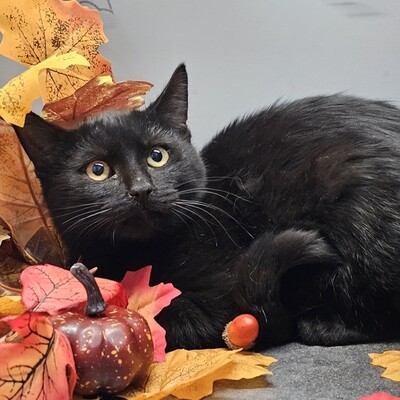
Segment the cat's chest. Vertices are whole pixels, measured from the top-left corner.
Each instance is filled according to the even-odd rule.
[[[219,283],[216,281],[219,276],[228,278],[232,267],[238,255],[243,250],[244,246],[243,241],[239,241],[237,236],[227,230],[226,232],[221,229],[221,231],[213,232],[205,232],[198,229],[197,231],[187,229],[171,237],[170,240],[159,246],[157,251],[152,258],[153,270],[153,282],[172,282],[176,287],[186,291],[196,290],[200,287]]]

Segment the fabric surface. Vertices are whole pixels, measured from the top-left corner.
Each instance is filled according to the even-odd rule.
[[[216,382],[214,395],[207,397],[211,400],[227,399],[252,400],[358,400],[362,397],[377,392],[387,392],[395,396],[400,396],[400,382],[395,382],[381,377],[384,368],[372,366],[370,362],[369,353],[380,353],[387,350],[400,350],[400,343],[381,343],[331,347],[307,346],[296,343],[293,343],[271,349],[264,353],[279,360],[269,368],[274,374],[250,381],[228,382],[230,381]]]

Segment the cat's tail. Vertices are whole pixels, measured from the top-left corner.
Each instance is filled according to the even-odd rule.
[[[242,312],[251,313],[258,319],[260,326],[260,334],[257,343],[263,346],[286,342],[295,338],[297,333],[296,314],[305,308],[312,307],[321,301],[320,293],[324,283],[329,284],[325,274],[334,274],[339,263],[339,258],[331,247],[316,231],[309,231],[290,229],[277,234],[265,233],[257,238],[245,252],[239,257],[234,269],[235,280],[233,293],[236,304]]]

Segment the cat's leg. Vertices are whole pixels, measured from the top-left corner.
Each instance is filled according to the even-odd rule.
[[[242,312],[249,312],[256,316],[260,324],[260,335],[257,344],[262,346],[280,343],[296,338],[298,333],[297,318],[297,310],[318,306],[323,297],[319,295],[324,289],[324,282],[328,282],[331,275],[335,273],[339,260],[333,249],[327,243],[317,232],[290,229],[278,234],[266,233],[257,238],[245,252],[238,258],[234,270],[236,280],[233,293],[235,301]],[[289,272],[296,271],[296,282],[291,288],[283,285]]]
[[[358,322],[360,322],[356,316],[349,319],[342,316],[340,310],[332,310],[328,307],[324,306],[306,313],[298,318],[298,336],[300,341],[306,344],[313,345],[318,345],[329,346],[368,342],[372,341],[376,339],[376,332],[367,329]]]
[[[191,349],[225,347],[222,335],[225,326],[236,314],[233,310],[233,305],[231,297],[231,281],[227,276],[214,278],[218,285],[195,291],[184,291],[181,295],[174,299],[168,307],[164,308],[156,318],[166,331],[167,347],[167,351],[179,348]]]
[[[306,344],[331,346],[382,340],[397,339],[400,331],[400,319],[395,317],[399,315],[399,309],[395,299],[399,291],[377,291],[366,284],[361,284],[361,288],[354,285],[348,288],[341,274],[337,274],[330,286],[334,289],[331,294],[325,297],[324,302],[317,307],[309,309],[304,309],[297,314],[298,335],[300,340]],[[343,269],[349,269],[345,265]]]

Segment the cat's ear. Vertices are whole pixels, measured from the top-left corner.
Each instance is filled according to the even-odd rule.
[[[35,166],[36,173],[46,169],[57,152],[61,138],[66,132],[65,130],[57,126],[46,121],[39,116],[32,112],[30,112],[26,117],[24,127],[13,126],[22,145],[25,151]]]
[[[190,133],[187,127],[188,109],[188,79],[185,65],[181,64],[175,71],[160,96],[148,107],[146,111],[152,114],[162,122],[182,132],[190,138]]]

